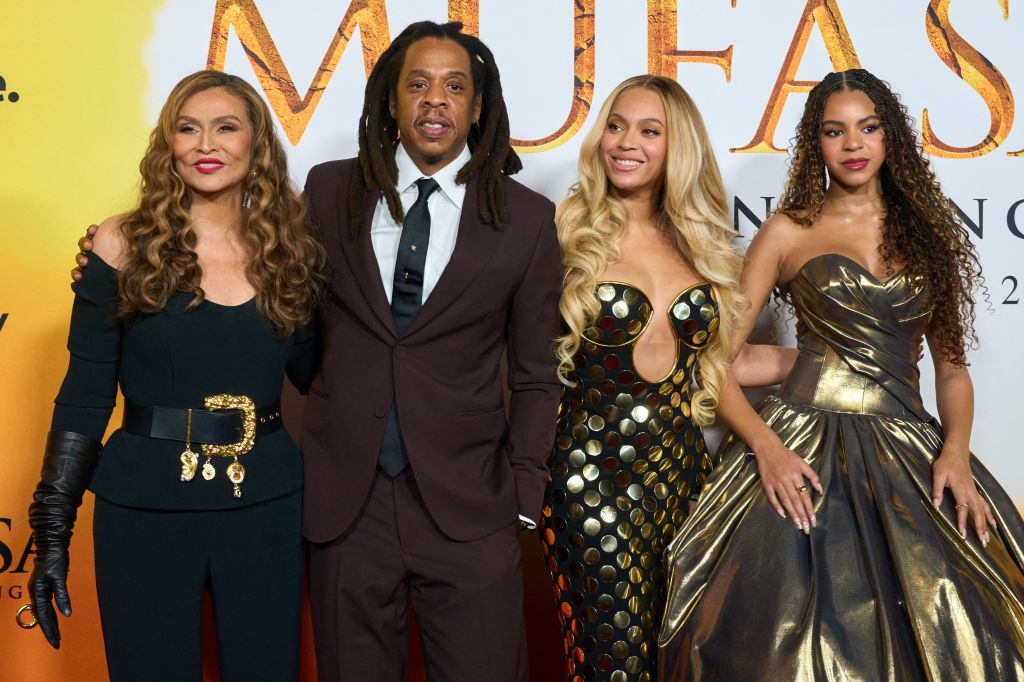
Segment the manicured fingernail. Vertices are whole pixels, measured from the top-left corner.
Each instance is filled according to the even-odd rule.
[[[784,519],[786,518],[786,515],[783,509],[779,508],[776,509],[776,510],[780,517]]]
[[[812,526],[816,528],[817,524],[816,523],[816,517],[817,516],[813,515],[811,517],[811,522]]]
[[[940,506],[940,500],[938,499],[933,499],[933,505],[937,510]]]
[[[960,534],[962,538],[962,539],[966,539],[966,530],[963,528],[960,529]]]
[[[795,526],[797,530],[802,532],[804,530],[800,521],[796,519],[794,519]]]

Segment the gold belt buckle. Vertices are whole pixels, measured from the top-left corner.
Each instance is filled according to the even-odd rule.
[[[256,410],[253,400],[246,396],[236,396],[228,394],[219,394],[204,398],[204,408],[211,411],[220,410],[240,410],[242,417],[242,436],[237,442],[229,444],[202,444],[203,453],[208,456],[233,457],[234,461],[228,465],[225,473],[233,485],[233,497],[239,499],[242,495],[240,485],[245,477],[245,467],[238,461],[238,457],[250,451],[254,445],[256,426]],[[204,465],[204,479],[206,474]]]
[[[202,444],[202,451],[206,456],[237,457],[243,455],[250,451],[254,445],[256,426],[256,410],[253,400],[247,396],[238,396],[227,394],[219,394],[204,398],[204,408],[210,411],[239,410],[242,415],[242,434],[238,442],[227,444]]]

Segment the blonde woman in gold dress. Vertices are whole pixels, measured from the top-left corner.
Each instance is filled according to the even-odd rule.
[[[789,179],[777,214],[764,223],[748,252],[741,290],[753,305],[734,327],[737,342],[745,337],[774,286],[796,308],[799,357],[779,396],[768,399],[756,416],[731,382],[720,394],[721,413],[732,426],[697,507],[666,552],[669,594],[661,635],[663,680],[1024,680],[1024,525],[1011,499],[969,451],[974,396],[964,351],[973,343],[973,293],[980,284],[980,268],[969,238],[923,156],[904,108],[886,85],[863,69],[829,74],[810,94],[798,130]],[[927,413],[920,396],[917,343],[925,335],[934,361],[939,422]]]
[[[657,678],[657,631],[662,614],[664,583],[660,559],[711,466],[700,427],[711,422],[731,351],[727,342],[742,305],[737,282],[743,259],[730,247],[735,233],[729,224],[725,193],[706,131],[694,103],[675,80],[641,75],[623,82],[612,92],[582,146],[579,181],[560,208],[557,224],[566,272],[560,307],[567,331],[557,345],[560,375],[565,385],[541,528],[563,628],[568,679],[649,682]],[[753,347],[744,354],[736,370],[745,384],[777,383],[794,358],[771,347]],[[693,390],[694,371],[699,367],[700,389]]]

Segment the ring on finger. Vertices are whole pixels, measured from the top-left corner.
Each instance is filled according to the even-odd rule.
[[[807,492],[808,488],[807,484],[803,484],[795,488],[796,492],[800,493],[804,493]]]
[[[38,622],[35,617],[31,604],[26,603],[18,609],[15,615],[15,619],[20,627],[24,629],[30,629],[36,626]],[[26,622],[23,618],[23,613],[28,613],[32,618],[31,622]]]
[[[957,509],[962,508],[966,510],[969,510],[969,504],[965,502],[961,502],[956,504],[954,508]]]

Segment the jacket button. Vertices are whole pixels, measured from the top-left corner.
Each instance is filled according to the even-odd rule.
[[[403,358],[407,355],[407,351],[405,347],[401,345],[399,345],[394,348],[394,356],[398,358]]]
[[[383,405],[378,405],[374,407],[373,413],[375,417],[379,418],[383,418],[386,413],[386,409]]]

